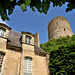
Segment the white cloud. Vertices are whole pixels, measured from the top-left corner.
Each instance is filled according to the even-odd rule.
[[[6,22],[1,19],[1,16],[0,19],[0,23],[2,23],[8,25]]]

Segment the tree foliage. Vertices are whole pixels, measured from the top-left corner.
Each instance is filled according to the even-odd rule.
[[[58,39],[51,40],[44,44],[41,44],[41,48],[47,52],[50,56],[49,58],[50,62],[49,63],[49,67],[51,75],[75,75],[75,35],[71,36],[73,37],[65,36],[67,37],[62,37]]]
[[[9,20],[8,15],[10,15],[13,11],[15,8],[15,6],[20,6],[23,11],[26,11],[27,10],[27,6],[31,6],[30,7],[34,12],[36,8],[38,11],[38,12],[43,13],[45,13],[46,14],[49,9],[50,5],[51,1],[52,2],[54,7],[56,6],[60,6],[60,7],[64,4],[65,4],[66,1],[68,3],[67,6],[66,12],[70,11],[74,9],[75,9],[75,1],[73,0],[0,0],[0,14],[2,19],[5,20],[5,19]]]

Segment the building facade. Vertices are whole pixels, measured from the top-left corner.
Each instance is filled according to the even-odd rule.
[[[45,52],[40,48],[39,39],[39,35],[37,32],[34,36],[32,33],[28,32],[26,32],[22,31],[21,33],[11,30],[11,28],[4,24],[0,23],[0,75],[49,75],[48,65],[49,59],[48,61],[49,57],[48,54]]]

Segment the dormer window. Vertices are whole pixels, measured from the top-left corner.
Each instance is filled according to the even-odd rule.
[[[3,37],[4,37],[5,31],[6,30],[0,29],[0,36]]]
[[[25,41],[26,44],[31,44],[31,37],[30,36],[26,36]]]

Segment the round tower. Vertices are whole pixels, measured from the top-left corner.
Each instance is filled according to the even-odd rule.
[[[54,39],[56,39],[60,37],[61,35],[62,37],[67,35],[72,36],[73,34],[72,30],[71,29],[70,25],[68,21],[65,17],[59,16],[54,18],[49,22],[48,27],[48,34],[49,40]]]

